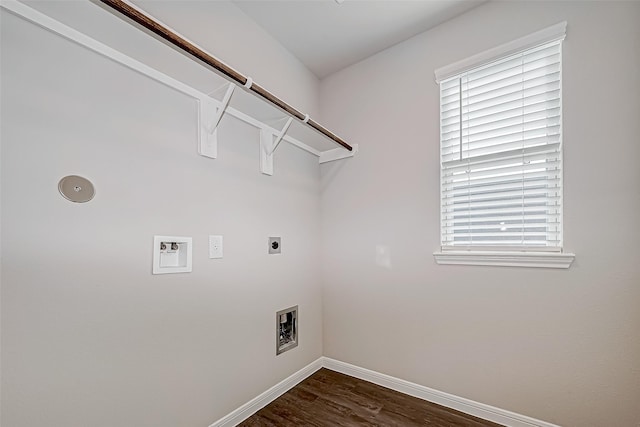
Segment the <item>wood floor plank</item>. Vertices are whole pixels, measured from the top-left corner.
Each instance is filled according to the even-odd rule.
[[[500,427],[496,424],[410,396],[365,381],[323,368],[312,375],[240,424],[241,427],[294,427],[298,426],[319,427],[415,427],[419,426],[436,427]]]

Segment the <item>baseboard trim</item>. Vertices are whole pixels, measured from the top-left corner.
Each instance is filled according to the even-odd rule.
[[[322,366],[328,369],[348,375],[406,394],[462,412],[480,418],[510,427],[559,427],[557,425],[488,405],[443,392],[367,369],[329,358],[322,357]]]
[[[276,399],[302,381],[320,369],[325,368],[373,383],[406,394],[486,420],[501,424],[507,427],[560,427],[560,426],[540,420],[450,394],[374,371],[347,363],[326,357],[321,357],[222,418],[210,425],[209,427],[234,427]]]
[[[276,399],[302,381],[323,367],[321,357],[293,374],[253,399],[212,424],[208,427],[234,427],[251,416],[256,412]]]

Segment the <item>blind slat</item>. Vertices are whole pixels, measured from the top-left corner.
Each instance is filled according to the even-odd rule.
[[[465,112],[477,110],[487,104],[491,105],[509,99],[513,99],[522,98],[535,95],[544,92],[557,89],[559,85],[559,72],[552,75],[539,77],[523,82],[517,82],[501,88],[478,94],[472,95],[463,89],[463,98],[462,106],[465,107]],[[446,112],[452,109],[458,109],[460,105],[459,93],[456,93],[442,103],[442,111]]]
[[[462,134],[463,142],[467,141],[472,142],[476,140],[479,135],[484,139],[489,135],[497,135],[513,133],[511,130],[522,131],[557,125],[560,117],[560,106],[554,108],[550,108],[529,112],[520,111],[519,114],[495,114],[492,121],[487,120],[473,124],[470,120],[463,124]],[[459,140],[460,133],[459,129],[453,129],[443,132],[443,139],[450,139],[451,137]]]
[[[490,167],[498,167],[502,165],[511,165],[513,160],[538,161],[557,158],[559,154],[560,142],[556,143],[539,145],[485,155],[466,158],[443,163],[444,168],[442,172],[446,171],[446,175],[458,172],[465,171],[465,167],[474,166],[485,168]]]
[[[492,104],[485,108],[477,109],[470,113],[468,112],[463,113],[463,120],[476,119],[480,119],[485,116],[489,116],[498,111],[506,111],[515,108],[531,108],[537,104],[549,102],[557,102],[559,105],[560,97],[560,89],[546,91],[523,98],[521,97]],[[460,120],[459,109],[447,115],[442,115],[442,124],[447,125],[455,122],[459,123]]]
[[[482,139],[478,139],[472,142],[464,142],[463,149],[469,150],[502,143],[510,143],[520,141],[522,141],[524,147],[535,145],[535,141],[541,138],[546,137],[550,139],[555,137],[555,140],[549,140],[547,143],[551,144],[560,141],[560,135],[561,129],[559,123],[558,125],[546,127],[542,127],[530,130],[510,133],[499,136],[495,136]],[[458,146],[460,146],[460,142],[458,142]]]
[[[557,90],[532,97],[525,100],[519,99],[499,104],[488,109],[477,111],[472,114],[463,114],[463,119],[471,127],[491,121],[494,117],[503,118],[543,111],[550,108],[558,108],[560,104],[559,94]],[[444,133],[449,131],[450,127],[460,126],[460,115],[443,118],[442,123]]]

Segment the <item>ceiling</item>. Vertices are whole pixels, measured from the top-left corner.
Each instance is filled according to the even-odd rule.
[[[233,3],[291,52],[319,78],[323,78],[333,73],[437,25],[481,4],[487,0],[346,0],[340,4],[334,0],[233,0]]]

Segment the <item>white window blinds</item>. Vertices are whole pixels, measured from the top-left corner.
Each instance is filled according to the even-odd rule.
[[[560,250],[562,243],[562,154],[561,51],[561,41],[554,41],[509,56],[469,70],[440,82],[441,174],[441,233],[443,249],[505,249]]]

